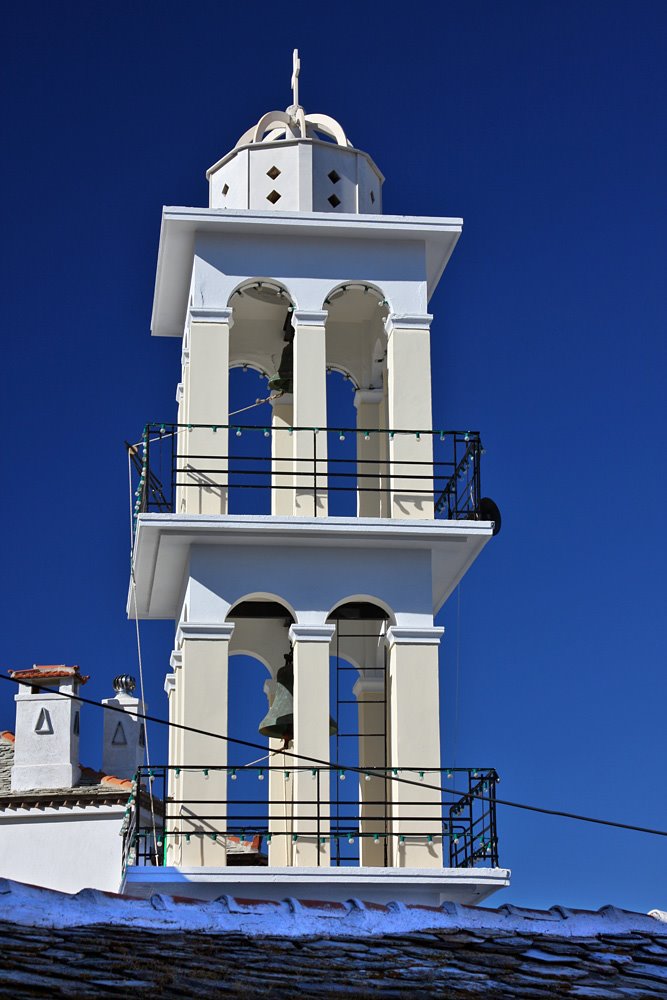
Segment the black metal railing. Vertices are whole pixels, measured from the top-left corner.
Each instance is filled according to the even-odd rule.
[[[313,514],[317,514],[326,495],[330,503],[339,494],[380,495],[388,512],[392,495],[400,494],[412,504],[433,503],[436,516],[451,519],[473,519],[478,516],[480,499],[480,462],[483,449],[478,432],[344,428],[277,427],[236,424],[205,425],[199,424],[152,423],[146,426],[140,443],[127,445],[134,471],[135,514],[146,512],[177,512],[177,498],[192,490],[226,491],[229,513],[247,513],[248,490],[261,495],[251,513],[271,513],[271,493],[290,491],[313,496]],[[433,453],[424,460],[403,458],[399,446],[401,438],[429,441]],[[283,455],[271,442],[284,443],[284,436],[301,439],[301,448]],[[380,458],[365,455],[363,445],[374,440],[381,450]],[[227,432],[227,446],[219,449],[216,444],[222,437]]]
[[[465,769],[371,768],[360,773],[350,769],[270,766],[213,766],[181,767],[163,765],[139,768],[124,825],[124,865],[165,865],[170,844],[190,843],[193,838],[208,838],[225,846],[229,864],[244,863],[266,864],[268,845],[283,837],[295,844],[301,839],[319,845],[317,864],[327,851],[327,865],[359,865],[361,858],[360,843],[365,839],[393,846],[389,858],[400,859],[401,844],[442,845],[443,865],[456,868],[495,867],[499,865],[495,789],[499,778],[495,769]],[[226,798],[183,796],[180,790],[186,775],[199,774],[202,779],[197,788],[206,793],[205,780],[223,771],[227,776]],[[343,804],[331,793],[330,783],[346,779],[360,783],[376,778],[381,794],[372,787],[356,801]],[[442,795],[426,801],[404,785],[400,802],[391,795],[392,777],[402,777],[442,787]],[[312,775],[312,795],[295,799],[292,785],[298,772]],[[267,778],[278,773],[286,793],[271,800]],[[323,774],[329,779],[329,796],[323,796]],[[257,781],[263,781],[264,796],[257,796]]]

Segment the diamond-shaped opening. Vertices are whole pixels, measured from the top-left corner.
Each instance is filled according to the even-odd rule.
[[[375,196],[373,191],[371,191],[370,194],[370,199],[372,204],[376,203],[375,202]]]
[[[222,195],[225,196],[228,194],[229,190],[229,184],[225,183],[222,189]]]
[[[335,184],[339,182],[341,178],[337,171],[333,170],[329,172],[328,176],[332,183]]]
[[[276,204],[281,197],[280,193],[273,189],[267,196],[267,200],[269,200],[272,204]]]
[[[341,203],[341,199],[337,197],[337,194],[332,194],[328,199],[329,203],[335,208]]]
[[[280,169],[273,165],[267,172],[267,174],[270,178],[275,180],[281,173]]]

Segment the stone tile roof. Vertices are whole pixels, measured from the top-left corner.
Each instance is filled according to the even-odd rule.
[[[275,1000],[326,1000],[334,996],[391,1000],[438,997],[444,1000],[555,1000],[567,997],[582,1000],[656,1000],[667,997],[667,913],[647,916],[606,907],[594,913],[557,907],[545,912],[508,906],[493,910],[447,904],[440,908],[381,905],[243,901],[228,896],[207,904],[158,896],[148,900],[134,900],[90,890],[71,896],[0,879],[0,995],[21,998],[44,996],[98,996],[268,998]]]
[[[12,733],[5,731],[0,733],[0,809],[29,807],[33,805],[46,806],[72,806],[78,804],[106,804],[125,803],[132,791],[132,782],[127,780],[105,775],[101,772],[81,765],[81,777],[74,788],[52,789],[37,789],[28,791],[16,792],[11,790],[11,770],[14,758],[14,737]]]

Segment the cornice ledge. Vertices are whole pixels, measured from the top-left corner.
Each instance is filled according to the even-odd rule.
[[[335,631],[335,626],[327,624],[321,625],[312,625],[292,624],[289,630],[289,639],[293,642],[311,642],[330,643]]]
[[[233,324],[233,309],[229,307],[195,306],[191,305],[188,309],[188,326],[193,323],[208,324],[227,324],[230,328]]]
[[[175,689],[175,677],[173,673],[167,673],[165,677],[164,685],[164,689],[165,693],[169,696]]]
[[[234,629],[234,623],[230,622],[218,623],[183,622],[179,624],[177,631],[177,642],[180,646],[184,640],[211,640],[228,641],[231,639]]]
[[[353,403],[357,409],[362,405],[378,405],[384,400],[384,391],[380,388],[355,389]]]
[[[292,314],[292,321],[295,326],[304,327],[323,327],[328,319],[328,312],[324,311],[304,310],[295,310]]]
[[[410,627],[390,626],[387,630],[386,642],[390,648],[395,645],[438,645],[445,631],[444,627]]]
[[[385,321],[385,331],[388,337],[395,329],[408,330],[429,330],[433,318],[433,314],[390,314]]]
[[[385,682],[384,671],[372,670],[372,673],[379,676],[365,676],[361,675],[356,681],[353,687],[353,695],[357,698],[364,694],[373,694],[384,695],[385,691]],[[365,668],[370,675],[371,671]]]

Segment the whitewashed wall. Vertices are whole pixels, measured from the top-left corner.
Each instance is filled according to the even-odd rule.
[[[21,809],[0,813],[0,876],[31,884],[73,893],[85,888],[95,888],[106,891],[118,892],[121,884],[122,850],[123,839],[120,832],[125,807],[121,805],[60,809]]]

